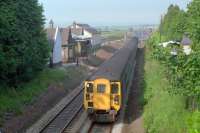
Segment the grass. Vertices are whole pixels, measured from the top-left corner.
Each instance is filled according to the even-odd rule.
[[[50,69],[48,68],[39,73],[37,77],[36,77],[31,81],[27,83],[20,85],[17,89],[11,88],[6,88],[0,89],[0,124],[1,124],[3,120],[3,116],[6,112],[10,112],[16,114],[20,114],[25,106],[30,104],[35,101],[33,100],[38,96],[46,90],[47,90],[49,85],[54,85],[52,84],[59,85],[68,85],[65,87],[69,87],[69,84],[72,84],[74,78],[78,80],[83,79],[84,75],[84,72],[86,72],[86,69],[82,67],[66,67],[68,68],[59,69],[61,68],[54,69]]]
[[[145,82],[144,92],[145,102],[146,104],[144,108],[144,115],[143,113],[144,120],[144,124],[145,128],[147,131],[147,133],[186,133],[186,129],[187,127],[186,122],[186,118],[188,113],[185,109],[185,101],[184,97],[180,96],[174,96],[170,95],[166,89],[170,86],[166,78],[165,73],[165,67],[158,62],[152,59],[150,55],[151,55],[151,50],[150,52],[148,48],[146,49],[145,62],[145,74],[144,78]]]

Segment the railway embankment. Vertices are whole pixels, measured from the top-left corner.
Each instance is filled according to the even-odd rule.
[[[153,49],[150,49],[147,45],[145,52],[145,57],[144,76],[144,80],[143,84],[144,90],[144,99],[140,101],[144,104],[143,116],[145,129],[145,130],[150,133],[186,133],[187,131],[186,132],[187,124],[186,126],[187,118],[187,112],[185,108],[185,100],[183,96],[177,95],[171,95],[167,90],[167,89],[170,85],[168,80],[166,76],[166,67],[158,61],[154,60],[152,56]]]
[[[129,90],[129,94],[128,99],[126,105],[125,113],[124,118],[124,122],[123,126],[122,133],[130,133],[134,132],[139,133],[145,133],[144,127],[143,116],[142,118],[143,108],[143,104],[142,106],[141,101],[143,98],[143,86],[144,68],[144,48],[142,47],[143,48],[138,48],[138,49],[136,57],[136,64],[134,70],[132,82],[131,86]]]
[[[10,90],[10,92],[5,92],[0,94],[0,99],[4,101],[4,106],[0,108],[0,112],[2,113],[1,120],[2,118],[2,126],[1,130],[7,132],[19,132],[24,131],[26,127],[28,127],[33,123],[39,119],[44,114],[58,103],[62,98],[66,96],[84,79],[87,75],[88,69],[81,66],[77,67],[71,66],[70,67],[66,67],[51,69],[46,70],[40,74],[37,78],[30,82],[26,84],[21,86],[22,87],[20,92],[16,91],[14,92]]]
[[[186,133],[187,129],[188,113],[185,108],[185,98],[182,96],[178,96],[172,95],[166,90],[170,85],[168,80],[166,76],[166,69],[164,65],[152,58],[152,50],[147,45],[145,49],[142,50],[140,49],[137,55],[137,61],[134,76],[134,78],[132,82],[132,86],[129,93],[129,99],[127,103],[126,109],[123,129],[122,133],[130,133],[134,132],[141,133],[147,132],[152,133]]]

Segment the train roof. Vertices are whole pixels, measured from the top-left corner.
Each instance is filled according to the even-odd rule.
[[[99,78],[103,78],[108,79],[113,81],[120,80],[121,78],[121,76],[126,65],[132,52],[136,52],[138,42],[138,38],[134,37],[130,39],[129,39],[125,42],[125,46],[115,53],[110,59],[106,61],[101,65],[97,71],[90,79],[90,80],[94,80]]]

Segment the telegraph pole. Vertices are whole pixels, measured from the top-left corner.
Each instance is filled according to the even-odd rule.
[[[163,16],[161,15],[160,25],[159,29],[160,35],[160,43],[162,40],[162,26],[163,20]]]

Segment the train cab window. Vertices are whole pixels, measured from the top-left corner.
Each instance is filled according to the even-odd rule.
[[[111,84],[111,93],[114,94],[118,94],[119,89],[119,85],[117,84]]]
[[[102,84],[98,84],[97,87],[97,93],[105,93],[106,85]]]
[[[93,93],[93,84],[91,83],[87,83],[86,87],[87,93]]]

